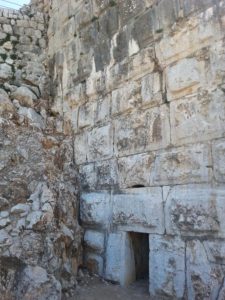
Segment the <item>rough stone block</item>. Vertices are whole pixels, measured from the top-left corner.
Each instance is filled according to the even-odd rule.
[[[95,168],[96,184],[96,188],[99,189],[105,189],[110,188],[117,185],[118,181],[118,172],[117,161],[113,159],[104,161],[96,162],[95,164]]]
[[[92,253],[87,253],[85,256],[85,264],[87,268],[91,273],[98,274],[99,276],[103,276],[104,265],[103,258],[99,255]]]
[[[139,154],[120,158],[118,161],[119,179],[119,184],[120,188],[130,188],[138,185],[141,186],[149,186],[150,184],[150,175],[153,170],[154,166],[155,157],[154,153],[149,154],[143,153],[145,154]]]
[[[80,210],[81,218],[83,224],[88,225],[94,225],[107,226],[110,224],[111,214],[111,197],[110,193],[106,192],[101,192],[97,193],[82,193],[81,198]]]
[[[110,115],[110,109],[111,101],[110,103],[111,97],[112,96],[108,95],[107,96],[99,100],[96,105],[97,106],[96,111],[95,122],[102,122],[108,119]]]
[[[88,134],[88,143],[89,147],[88,152],[88,160],[90,161],[94,161],[100,159],[100,160],[104,159],[109,158],[112,156],[113,152],[113,144],[112,129],[110,125],[106,125],[106,126],[95,128]],[[86,146],[86,153],[87,151],[87,144]]]
[[[125,286],[129,284],[135,280],[135,271],[134,254],[132,248],[131,241],[128,233],[122,232],[116,233],[110,233],[108,237],[106,249],[106,266],[105,275],[106,279],[118,282],[122,285]]]
[[[78,124],[79,128],[83,128],[89,126],[93,126],[94,124],[95,111],[96,107],[96,103],[92,103],[84,105],[79,108],[79,113]]]
[[[85,190],[94,189],[96,186],[96,179],[97,181],[94,165],[94,163],[92,163],[85,165],[81,165],[79,168],[80,180],[82,189]]]
[[[162,96],[162,80],[160,74],[161,73],[151,73],[153,74],[149,74],[142,79],[141,86],[141,92],[143,104],[148,104],[151,106],[156,106],[162,104],[163,101]]]
[[[220,140],[213,142],[212,146],[213,160],[213,169],[216,181],[223,183],[225,182],[225,140],[223,139],[221,140]]]
[[[211,188],[206,185],[187,185],[185,186],[175,186],[170,188],[164,200],[166,201],[165,210],[166,232],[169,234],[179,234],[189,236],[202,236],[213,235],[223,237],[225,236],[225,223],[223,214],[225,207],[224,196],[225,198],[225,189],[221,188]]]
[[[85,132],[82,133],[75,136],[74,149],[75,160],[77,164],[81,164],[86,162],[87,158],[87,154],[88,152],[87,148],[88,142],[87,133]]]
[[[128,110],[131,110],[136,107],[140,99],[138,99],[138,94],[140,89],[138,83],[134,82],[129,82],[129,83],[122,87],[113,91],[112,94],[112,114],[115,115],[115,114],[122,113]]]
[[[154,235],[150,235],[149,238],[150,251],[149,266],[150,273],[149,275],[150,289],[149,287],[150,295],[154,299],[164,299],[165,294],[167,299],[183,299],[185,291],[185,243],[178,238]]]
[[[90,230],[86,230],[84,237],[84,242],[87,247],[92,249],[93,250],[98,252],[101,253],[104,251],[104,233],[98,232],[99,231]]]
[[[161,188],[139,188],[133,189],[123,190],[118,194],[114,194],[112,199],[113,211],[113,224],[122,230],[140,232],[159,233],[163,234],[164,230],[163,203],[162,194]]]
[[[189,95],[195,92],[201,83],[201,77],[203,73],[204,75],[203,65],[194,58],[188,58],[180,61],[177,64],[167,68],[166,74],[167,82],[167,96],[169,100],[180,98],[185,95]]]
[[[210,151],[210,144],[195,144],[193,145],[184,147],[174,148],[170,150],[157,153],[154,165],[154,168],[152,168],[151,177],[151,184],[156,185],[181,184],[190,183],[200,183],[209,182],[212,176],[211,167],[212,165]]]
[[[154,150],[166,147],[170,142],[170,128],[168,114],[168,109],[166,105],[161,105],[163,106],[153,108],[142,112],[134,113],[130,115],[115,121],[115,149],[117,155],[120,156],[137,153],[138,152],[143,152],[147,150]]]
[[[170,112],[171,118],[171,131],[172,143],[176,145],[180,145],[186,143],[193,143],[211,139],[212,138],[217,138],[223,136],[225,131],[225,102],[224,100],[225,96],[223,92],[218,89],[211,94],[205,96],[201,94],[195,97],[191,97],[190,99],[184,99],[171,102],[171,108]]]
[[[218,264],[211,264],[208,259],[207,253],[203,244],[200,241],[194,240],[187,243],[186,257],[187,275],[187,283],[188,299],[211,299],[215,300],[224,298],[219,298],[222,292],[219,289],[223,287],[225,270],[225,266]]]

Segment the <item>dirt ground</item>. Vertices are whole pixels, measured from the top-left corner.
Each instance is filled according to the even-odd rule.
[[[144,280],[136,282],[126,288],[122,287],[118,285],[107,282],[100,278],[96,276],[85,275],[80,281],[78,287],[77,285],[76,291],[71,300],[139,300],[137,299],[146,300],[150,299],[148,292],[148,281]]]

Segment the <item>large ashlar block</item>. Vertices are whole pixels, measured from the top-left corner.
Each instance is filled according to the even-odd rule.
[[[225,270],[225,266],[221,264],[216,264],[210,263],[207,252],[203,244],[198,240],[194,240],[187,243],[186,257],[187,277],[187,283],[188,299],[210,299],[214,300],[218,299],[222,300],[221,294],[225,292],[221,288],[223,287],[224,281]]]
[[[169,145],[170,141],[170,135],[169,112],[167,105],[162,105],[162,106],[134,113],[128,116],[123,117],[115,121],[115,151],[118,156],[122,156],[130,154],[134,154],[139,152],[143,152],[147,150],[154,150],[158,149],[163,148]]]
[[[111,160],[100,161],[95,163],[95,168],[96,184],[96,188],[99,189],[106,189],[116,185],[118,182],[118,174],[117,161],[114,159],[109,159]]]
[[[110,112],[111,98],[110,94],[98,100],[96,106],[97,106],[96,111],[95,122],[102,122],[108,119],[110,115]]]
[[[93,126],[94,124],[94,120],[96,108],[96,103],[94,102],[95,103],[91,103],[81,106],[79,109],[79,113],[78,124],[79,128],[85,128],[83,127]]]
[[[104,251],[104,233],[92,230],[86,230],[85,234],[84,235],[84,240],[85,246],[93,250],[94,251],[101,253]]]
[[[74,146],[74,150],[75,160],[76,164],[80,164],[85,163],[87,159],[88,149],[88,139],[87,132],[82,132],[84,133],[77,134],[75,137]]]
[[[167,90],[167,96],[170,101],[175,99],[180,98],[185,95],[189,95],[194,93],[201,85],[201,82],[204,80],[200,77],[204,77],[201,75],[204,74],[204,63],[199,61],[195,58],[187,58],[180,61],[176,64],[172,66],[167,68],[166,72]]]
[[[216,181],[223,183],[225,182],[225,141],[223,138],[222,140],[214,141],[212,145],[213,157],[213,168]]]
[[[165,299],[184,299],[185,287],[185,243],[180,239],[176,237],[170,237],[155,235],[150,235],[149,238],[150,251],[149,268],[150,272],[149,276],[150,288],[150,296],[154,299],[164,299],[164,295],[168,296]]]
[[[94,163],[92,163],[85,165],[81,165],[79,168],[80,180],[82,189],[84,190],[95,189],[97,180],[96,176],[95,167]]]
[[[139,84],[136,82],[131,82],[120,88],[113,91],[112,94],[112,114],[114,115],[120,113],[122,113],[128,110],[135,108],[140,101],[140,97],[138,97],[138,94],[140,90]]]
[[[95,128],[88,134],[88,160],[91,161],[96,161],[96,160],[109,158],[112,156],[113,152],[113,143],[112,130],[111,125],[106,125],[106,126]],[[87,146],[85,151],[87,152]]]
[[[219,23],[219,19],[214,15],[212,6],[204,12],[195,17],[190,18],[184,25],[183,27],[179,27],[176,32],[172,35],[165,36],[160,42],[156,44],[156,55],[160,63],[163,67],[167,66],[172,63],[188,56],[199,50],[212,44],[216,41],[222,38],[223,34]]]
[[[111,203],[111,196],[109,192],[100,192],[98,193],[82,193],[80,203],[80,210],[81,220],[83,224],[88,225],[99,225],[103,227],[108,226],[110,222],[112,212]]]
[[[110,233],[108,237],[106,251],[106,263],[105,278],[112,281],[119,282],[123,287],[135,281],[135,260],[133,251],[132,242],[130,238],[128,233],[124,232],[118,232],[116,233]]]
[[[150,175],[153,170],[154,166],[155,157],[154,153],[149,154],[143,153],[145,154],[141,154],[133,155],[129,156],[118,159],[119,184],[120,188],[129,188],[137,185],[144,186],[149,186],[150,184]]]
[[[149,74],[144,77],[143,78],[141,82],[141,93],[143,104],[147,104],[151,106],[156,106],[162,104],[163,100],[162,93],[162,79],[160,73],[151,73],[153,74]]]
[[[203,236],[212,235],[220,237],[225,237],[225,221],[224,217],[225,205],[224,196],[225,198],[225,188],[220,187],[212,188],[206,185],[188,185],[184,186],[175,186],[170,188],[168,191],[167,187],[162,188],[168,192],[163,194],[166,202],[165,207],[165,212],[166,232],[169,234],[178,234],[188,236]]]
[[[154,188],[138,188],[134,189],[122,190],[120,194],[115,194],[112,196],[113,214],[112,221],[115,226],[121,230],[140,232],[159,233],[164,233],[164,217],[163,206],[162,191],[160,187]]]
[[[156,185],[180,184],[193,183],[200,183],[209,182],[212,176],[212,172],[210,166],[212,166],[210,144],[196,144],[184,147],[174,148],[170,150],[164,151],[157,153],[155,161],[154,166],[151,171],[151,184]]]
[[[172,143],[175,145],[181,145],[187,143],[193,143],[208,140],[214,138],[218,138],[224,136],[225,130],[225,95],[222,90],[218,89],[211,94],[207,95],[200,95],[196,96],[186,99],[179,100],[171,102],[171,107],[170,111],[171,117],[171,131]]]

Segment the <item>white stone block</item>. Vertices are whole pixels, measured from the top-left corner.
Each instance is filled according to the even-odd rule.
[[[187,99],[184,99],[171,102],[170,114],[171,116],[171,131],[172,143],[175,145],[182,145],[186,143],[195,143],[196,141],[200,142],[214,138],[218,138],[223,136],[225,132],[225,96],[223,92],[218,89],[211,94],[206,97],[203,95],[201,95]]]
[[[151,184],[156,185],[183,184],[188,183],[200,183],[209,182],[212,174],[210,166],[212,165],[211,158],[210,144],[194,144],[194,145],[176,148],[166,151],[162,151],[161,153],[157,153],[155,162],[151,174]]]
[[[225,218],[224,220],[225,203],[224,199],[225,195],[225,188],[212,188],[206,185],[190,185],[182,186],[177,186],[171,187],[170,191],[168,192],[165,206],[165,212],[166,232],[169,234],[179,234],[189,236],[196,236],[213,235],[223,237],[225,237]]]
[[[141,82],[141,92],[142,100],[144,104],[149,104],[150,106],[154,106],[162,104],[163,99],[162,98],[162,85],[160,75],[159,73],[151,73],[153,74],[149,74],[144,77]]]
[[[183,299],[185,291],[185,243],[180,239],[176,237],[170,237],[154,235],[150,235],[149,239],[150,251],[149,268],[150,272],[149,277],[150,286],[149,290],[150,292],[150,296],[154,299],[164,299],[163,296],[167,295],[168,299]]]
[[[128,233],[122,232],[116,233],[110,233],[108,237],[107,245],[106,250],[106,263],[105,278],[119,283],[123,286],[129,285],[131,283],[135,280],[135,262],[133,250],[130,237]]]
[[[86,230],[84,236],[84,242],[86,246],[100,253],[104,251],[104,233],[92,230]]]
[[[122,190],[121,193],[113,195],[112,201],[113,209],[113,224],[121,230],[140,232],[155,233],[164,233],[164,220],[162,192],[161,188],[138,188],[134,189]]]
[[[111,157],[113,153],[113,144],[112,129],[110,125],[106,125],[106,126],[95,128],[88,134],[88,160],[91,161],[106,159]],[[83,151],[87,152],[87,144],[86,147]]]
[[[85,193],[81,194],[81,200],[80,209],[81,219],[84,224],[95,225],[100,225],[104,227],[109,225],[110,224],[111,216],[111,196],[109,192],[100,192],[98,193]]]
[[[212,145],[213,159],[213,169],[216,181],[223,183],[225,182],[225,141],[223,138],[222,140],[214,141]]]
[[[85,163],[87,159],[88,149],[88,145],[87,132],[83,132],[83,133],[78,134],[75,136],[74,147],[74,152],[76,164],[80,164]]]

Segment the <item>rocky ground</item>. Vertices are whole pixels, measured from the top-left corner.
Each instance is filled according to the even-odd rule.
[[[95,275],[91,275],[87,273],[82,271],[83,272],[79,272],[78,285],[74,294],[69,296],[68,295],[64,295],[65,298],[63,300],[111,300],[136,300],[140,299],[145,300],[150,299],[148,291],[148,284],[146,280],[136,282],[130,286],[126,288],[110,282],[106,281],[99,277]]]

